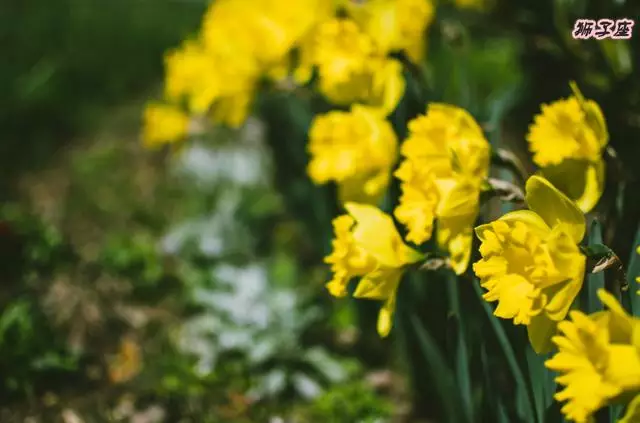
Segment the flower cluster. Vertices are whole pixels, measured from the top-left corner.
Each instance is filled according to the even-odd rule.
[[[403,95],[405,86],[400,61],[388,57],[391,52],[403,52],[410,61],[418,62],[424,54],[424,32],[432,19],[434,10],[430,0],[375,0],[364,2],[329,0],[303,0],[292,2],[277,0],[217,0],[211,4],[204,17],[200,33],[166,56],[166,73],[163,104],[150,104],[145,116],[144,142],[149,147],[178,141],[189,135],[190,117],[204,117],[232,127],[242,125],[250,111],[256,91],[262,81],[280,81],[291,75],[298,84],[307,84],[317,70],[319,91],[334,104],[345,105],[357,102],[377,108],[387,114],[393,111]]]
[[[613,296],[602,290],[597,294],[609,310],[588,315],[571,309],[582,288],[589,260],[581,246],[586,232],[585,214],[595,209],[604,191],[605,158],[609,137],[604,115],[597,102],[585,98],[572,82],[573,96],[543,106],[525,135],[538,173],[524,179],[524,207],[477,225],[483,199],[497,194],[489,174],[493,151],[481,127],[469,112],[453,104],[429,103],[425,112],[407,122],[407,139],[399,139],[389,118],[405,94],[404,65],[419,70],[426,53],[425,34],[435,14],[431,0],[300,0],[292,3],[279,0],[217,0],[209,7],[199,35],[166,56],[165,102],[147,106],[144,142],[151,146],[183,139],[204,119],[234,127],[242,124],[249,113],[257,90],[263,82],[286,80],[295,84],[310,84],[337,108],[315,116],[308,131],[308,175],[315,184],[335,183],[339,202],[345,212],[334,219],[332,250],[324,259],[333,273],[325,288],[334,297],[347,297],[351,280],[358,279],[353,297],[383,301],[376,329],[382,338],[391,334],[398,289],[405,271],[428,268],[426,248],[447,256],[445,262],[454,274],[471,276],[474,232],[480,243],[472,270],[484,291],[482,300],[495,304],[494,315],[526,328],[533,351],[543,355],[557,348],[557,353],[545,365],[560,374],[556,382],[566,387],[555,398],[566,402],[562,410],[569,420],[586,423],[598,408],[640,394],[640,320],[628,315]],[[638,422],[640,395],[630,404],[624,422]],[[459,7],[488,8],[489,1],[454,0]],[[378,208],[385,195],[395,207],[387,213]],[[395,204],[389,188],[395,177],[400,193]]]

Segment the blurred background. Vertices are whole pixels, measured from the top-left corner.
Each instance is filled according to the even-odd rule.
[[[305,134],[313,113],[311,106],[291,94],[277,93],[261,100],[254,116],[239,130],[220,129],[188,144],[178,153],[145,150],[140,143],[142,107],[162,90],[164,52],[198,30],[207,0],[114,0],[103,4],[94,0],[3,0],[0,5],[0,324],[0,422],[130,422],[134,423],[303,422],[445,422],[438,370],[424,370],[413,344],[379,339],[375,331],[376,303],[332,300],[324,290],[329,271],[321,261],[330,246],[330,221],[338,211],[332,187],[314,187],[306,176]],[[417,81],[407,72],[408,92],[392,118],[401,136],[407,119],[423,112],[428,101],[446,101],[469,109],[492,137],[518,154],[529,168],[524,133],[541,103],[569,95],[568,80],[576,80],[587,97],[596,99],[604,110],[619,163],[631,181],[623,193],[607,191],[598,213],[605,217],[615,208],[619,227],[636,227],[640,219],[637,160],[640,147],[640,36],[624,42],[571,39],[574,20],[579,17],[640,17],[640,5],[634,0],[495,1],[475,10],[444,2],[430,31],[427,81]],[[420,310],[435,339],[446,338],[449,322],[438,310],[437,284]],[[610,230],[608,245],[623,252],[626,265],[636,232]],[[508,392],[513,383],[499,362],[489,378],[497,384],[483,389]],[[477,391],[473,400],[483,405],[483,392]]]

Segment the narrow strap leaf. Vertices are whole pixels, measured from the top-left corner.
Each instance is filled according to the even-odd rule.
[[[522,396],[522,401],[526,409],[526,421],[534,422],[535,412],[530,399],[525,378],[516,358],[515,353],[504,330],[501,326],[499,321],[493,314],[491,308],[482,297],[481,289],[476,279],[472,284],[480,302],[487,315],[488,319],[505,357],[509,368],[516,383],[518,391],[517,395]]]

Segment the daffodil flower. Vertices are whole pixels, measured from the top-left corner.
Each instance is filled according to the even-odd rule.
[[[319,79],[319,91],[328,99],[337,105],[346,105],[354,103],[360,103],[377,108],[385,115],[389,115],[396,107],[405,91],[405,82],[402,75],[402,66],[397,60],[389,58],[374,42],[369,35],[361,30],[354,20],[346,18],[334,18],[321,23],[301,46],[300,63],[295,75],[298,83],[305,83],[311,76],[313,68],[317,68]]]
[[[435,9],[432,1],[422,0],[371,0],[364,2],[347,2],[347,12],[354,20],[373,41],[379,49],[385,52],[398,51],[404,51],[414,63],[418,63],[423,59],[426,29],[433,20]]]
[[[154,103],[147,106],[144,113],[144,121],[143,142],[146,147],[150,148],[179,141],[187,136],[190,124],[190,117],[176,106]]]
[[[588,315],[576,310],[570,313],[571,320],[561,322],[557,327],[562,334],[554,337],[553,341],[558,347],[558,352],[549,360],[545,362],[546,367],[561,374],[555,380],[566,388],[555,395],[557,401],[567,401],[561,409],[567,418],[578,423],[588,423],[593,413],[603,406],[629,398],[640,392],[640,319],[629,316],[614,297],[601,288],[597,294],[609,310]],[[627,417],[628,423],[637,421]]]
[[[549,105],[542,105],[542,113],[536,116],[527,136],[530,149],[534,153],[533,160],[540,168],[541,174],[578,204],[579,208],[586,213],[593,209],[601,197],[604,188],[605,166],[602,153],[609,140],[605,119],[599,106],[594,101],[585,99],[576,85],[572,84],[574,95],[567,99],[559,100]]]
[[[347,296],[347,286],[350,280],[359,276],[360,280],[353,295],[357,298],[364,298],[385,301],[380,311],[377,324],[378,333],[383,337],[388,336],[392,326],[392,319],[396,304],[396,294],[401,277],[407,266],[424,258],[422,254],[405,245],[394,224],[392,218],[373,206],[348,202],[345,207],[348,213],[333,220],[334,231],[333,252],[324,261],[332,266],[333,279],[325,285],[332,296],[339,297]]]
[[[529,210],[521,210],[508,213],[491,223],[478,226],[475,231],[481,241],[480,252],[483,258],[473,265],[474,272],[480,278],[481,286],[487,290],[484,300],[499,302],[494,314],[500,318],[513,319],[514,324],[526,325],[530,341],[535,351],[541,354],[551,349],[550,341],[558,322],[564,319],[583,283],[586,260],[578,246],[585,233],[585,220],[582,213],[571,200],[541,176],[531,176],[526,184],[526,200]]]
[[[479,211],[479,197],[482,184],[488,174],[489,164],[489,145],[480,128],[471,115],[462,109],[451,105],[431,103],[426,114],[409,122],[409,137],[402,145],[401,154],[405,157],[395,175],[401,182],[402,195],[393,215],[408,229],[407,240],[419,245],[431,238],[435,218],[438,221],[437,243],[450,254],[453,270],[460,275],[467,269],[470,257],[474,223]]]
[[[335,111],[316,116],[309,131],[309,141],[308,148],[311,158],[308,168],[308,174],[315,183],[322,184],[332,181],[337,183],[341,202],[353,201],[374,204],[378,202],[388,186],[391,176],[391,171],[397,156],[397,139],[392,127],[376,109],[354,104],[349,112]]]

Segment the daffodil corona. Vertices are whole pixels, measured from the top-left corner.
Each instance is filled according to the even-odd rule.
[[[404,159],[395,175],[401,182],[402,195],[393,215],[408,229],[407,240],[419,245],[431,238],[434,220],[438,219],[438,244],[450,253],[452,266],[457,274],[463,273],[468,266],[471,250],[474,223],[479,212],[479,197],[482,184],[488,174],[490,149],[481,129],[470,114],[458,107],[438,103],[430,105],[426,114],[409,122],[409,136],[400,149]]]
[[[315,118],[310,129],[308,149],[311,157],[307,172],[315,183],[321,184],[333,181],[338,184],[339,194],[342,202],[352,201],[376,204],[385,192],[391,177],[391,171],[397,156],[397,138],[390,124],[374,109],[354,104],[350,112],[333,111]]]
[[[549,105],[542,105],[542,113],[536,116],[527,136],[534,162],[541,168],[541,174],[578,204],[579,208],[586,213],[593,209],[601,197],[604,188],[605,166],[602,153],[608,142],[608,133],[604,117],[598,104],[583,97],[576,85],[572,84],[574,95],[566,99],[559,100]]]
[[[487,290],[483,297],[488,301],[497,301],[496,316],[506,319],[513,319],[514,324],[522,324],[527,326],[530,342],[537,353],[547,352],[551,347],[550,340],[555,331],[557,322],[563,320],[583,283],[586,261],[578,246],[585,233],[585,221],[582,213],[571,200],[541,176],[533,176],[526,182],[526,200],[529,210],[514,211],[506,214],[494,222],[476,227],[476,233],[481,241],[480,252],[483,258],[473,265],[474,272],[480,278],[482,287]]]
[[[404,244],[401,237],[397,231],[392,218],[373,206],[348,202],[345,207],[348,213],[335,218],[333,222],[334,231],[333,252],[324,261],[332,266],[333,279],[325,285],[332,296],[339,297],[347,296],[347,285],[351,279],[359,276],[360,280],[354,293],[354,297],[385,301],[378,318],[377,329],[381,337],[386,337],[391,330],[393,313],[395,309],[397,289],[406,266],[424,259],[423,255]]]
[[[571,320],[561,322],[557,327],[562,334],[554,337],[553,341],[558,347],[558,353],[545,363],[548,368],[559,373],[556,381],[565,388],[554,396],[559,401],[567,401],[561,409],[567,418],[578,423],[587,423],[595,411],[604,406],[620,400],[627,399],[640,392],[640,319],[629,316],[613,296],[600,288],[598,295],[602,302],[608,307],[607,311],[587,315],[577,310],[570,313]],[[638,422],[631,416],[637,412],[635,403],[633,413],[629,413],[625,418],[627,423]]]

